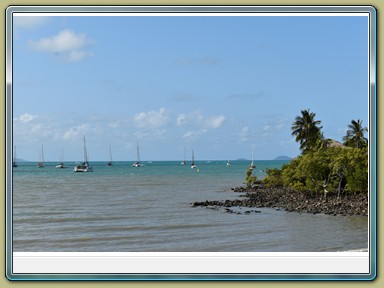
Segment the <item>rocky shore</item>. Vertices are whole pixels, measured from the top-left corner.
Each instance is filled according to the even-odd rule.
[[[294,191],[289,191],[283,188],[269,188],[265,187],[261,184],[257,184],[248,191],[243,187],[232,188],[232,192],[242,192],[246,194],[240,194],[240,199],[219,201],[207,201],[190,203],[192,207],[196,207],[201,206],[217,210],[220,208],[229,213],[245,214],[260,213],[260,211],[252,209],[241,212],[234,207],[260,208],[264,207],[291,212],[335,215],[353,215],[368,216],[368,196],[363,194],[349,195],[345,195],[338,197],[329,193],[327,197]]]

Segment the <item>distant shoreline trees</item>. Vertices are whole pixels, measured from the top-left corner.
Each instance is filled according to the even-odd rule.
[[[302,154],[283,166],[282,169],[267,169],[267,177],[263,179],[263,183],[269,187],[284,187],[290,190],[317,194],[323,193],[325,198],[328,193],[335,193],[339,197],[346,193],[368,193],[368,139],[363,135],[368,131],[367,127],[363,127],[361,120],[352,120],[348,127],[347,134],[343,137],[344,145],[331,139],[325,139],[321,130],[321,121],[315,119],[316,114],[312,113],[308,110],[301,110],[301,116],[297,116],[291,127],[292,131],[292,135],[296,137],[296,141],[300,143],[300,147]],[[335,142],[340,144],[335,146]]]

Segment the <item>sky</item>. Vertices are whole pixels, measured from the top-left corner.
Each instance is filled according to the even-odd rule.
[[[184,160],[184,148],[190,161],[192,148],[197,160],[232,160],[251,157],[253,147],[255,160],[271,160],[282,154],[294,158],[300,154],[299,145],[291,134],[291,125],[303,109],[310,109],[322,123],[324,136],[341,142],[351,120],[363,119],[363,125],[368,126],[368,17],[350,16],[101,16],[13,16],[13,144],[17,150],[17,158],[38,162],[39,152],[43,144],[45,161],[59,161],[63,149],[65,161],[81,161],[83,157],[83,136],[85,136],[90,161],[109,161],[109,144],[115,161],[136,161],[136,143],[139,142],[141,161]]]

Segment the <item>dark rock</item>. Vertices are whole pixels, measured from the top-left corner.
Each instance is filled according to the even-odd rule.
[[[225,207],[227,213],[235,213],[228,207],[237,207],[260,208],[264,207],[292,212],[318,214],[337,215],[353,215],[368,216],[368,196],[364,194],[347,194],[339,197],[335,194],[329,193],[326,199],[322,196],[311,193],[298,192],[291,189],[277,188],[268,188],[257,182],[249,191],[244,187],[237,187],[230,189],[235,192],[246,192],[241,197],[242,199],[219,201],[211,201],[195,202],[190,205],[193,207],[201,206],[206,207]],[[247,210],[245,214],[251,214]]]

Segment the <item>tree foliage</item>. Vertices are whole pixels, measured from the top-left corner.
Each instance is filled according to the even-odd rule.
[[[312,112],[311,113],[309,109],[301,111],[301,116],[297,116],[294,123],[293,123],[291,128],[292,132],[292,135],[296,137],[296,141],[300,143],[300,148],[303,153],[309,152],[316,146],[318,142],[322,137],[321,128],[322,130],[321,121],[315,119],[316,114]]]
[[[346,193],[368,193],[368,151],[366,147],[361,149],[355,148],[332,147],[325,150],[319,150],[313,153],[309,153],[301,155],[294,159],[288,164],[284,165],[281,170],[277,169],[273,169],[267,170],[267,177],[263,180],[264,184],[270,187],[282,186],[288,188],[298,191],[317,194],[322,193],[326,194],[330,192],[335,193],[339,196]]]
[[[358,119],[357,121],[353,120],[351,122],[348,126],[349,129],[347,131],[346,136],[343,137],[344,145],[351,147],[362,148],[367,146],[368,140],[364,135],[368,131],[367,127],[363,127],[362,122],[363,121]]]
[[[257,179],[256,175],[252,175],[253,170],[252,168],[248,168],[246,172],[246,180],[245,178],[248,191],[255,183],[256,183]]]
[[[331,139],[325,139],[319,126],[321,122],[314,119],[315,115],[307,110],[303,110],[292,125],[292,135],[296,137],[296,141],[300,143],[300,147],[302,154],[290,161],[290,163],[283,165],[281,169],[267,169],[267,177],[263,179],[263,183],[267,186],[272,187],[284,187],[291,190],[317,194],[324,193],[325,198],[328,193],[334,193],[339,196],[348,193],[368,193],[368,140],[363,136],[368,128],[362,126],[362,120],[352,120],[346,135],[343,139],[345,147],[340,144],[336,146],[330,144],[333,142],[338,142]]]

